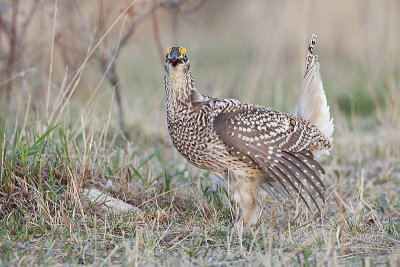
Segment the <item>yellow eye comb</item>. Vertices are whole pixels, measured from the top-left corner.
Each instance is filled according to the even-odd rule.
[[[186,48],[181,48],[181,55],[185,54],[186,52]]]
[[[168,55],[170,53],[170,49],[171,48],[167,47],[167,51],[166,51]]]

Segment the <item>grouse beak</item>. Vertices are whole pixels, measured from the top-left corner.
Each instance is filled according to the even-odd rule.
[[[168,62],[174,67],[178,64],[183,62],[181,61],[183,60],[181,60],[174,55],[172,57],[168,59]]]

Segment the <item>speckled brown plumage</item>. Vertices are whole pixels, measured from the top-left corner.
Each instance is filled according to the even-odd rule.
[[[302,109],[296,112],[300,114],[295,116],[254,104],[244,103],[234,99],[223,99],[202,95],[195,88],[190,68],[190,64],[185,49],[180,47],[170,47],[167,52],[165,66],[165,85],[167,108],[167,120],[169,133],[174,146],[186,159],[197,167],[211,171],[222,177],[228,177],[234,198],[241,206],[243,213],[243,220],[249,224],[256,222],[255,212],[257,205],[257,189],[261,186],[271,193],[269,186],[279,192],[293,198],[297,194],[309,206],[304,194],[308,195],[313,203],[320,209],[310,190],[315,190],[322,200],[324,200],[323,192],[325,188],[316,172],[324,173],[323,167],[314,159],[312,151],[316,150],[322,151],[331,149],[331,136],[326,136],[311,122],[301,118]],[[315,37],[313,36],[307,57],[306,73],[317,64],[316,59],[312,52],[315,42]],[[328,106],[328,121],[332,124]],[[305,96],[310,97],[307,93],[308,88],[304,88]],[[319,75],[319,64],[316,69]]]

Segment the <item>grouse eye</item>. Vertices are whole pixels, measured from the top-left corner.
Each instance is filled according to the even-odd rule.
[[[167,52],[166,50],[168,56],[169,52],[170,54],[170,49],[171,48],[167,47]]]

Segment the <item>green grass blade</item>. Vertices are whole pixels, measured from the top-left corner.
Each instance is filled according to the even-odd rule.
[[[137,168],[138,169],[139,169],[146,164],[155,156],[159,153],[160,153],[161,150],[164,146],[164,144],[161,145],[152,153],[144,160],[141,162]]]

